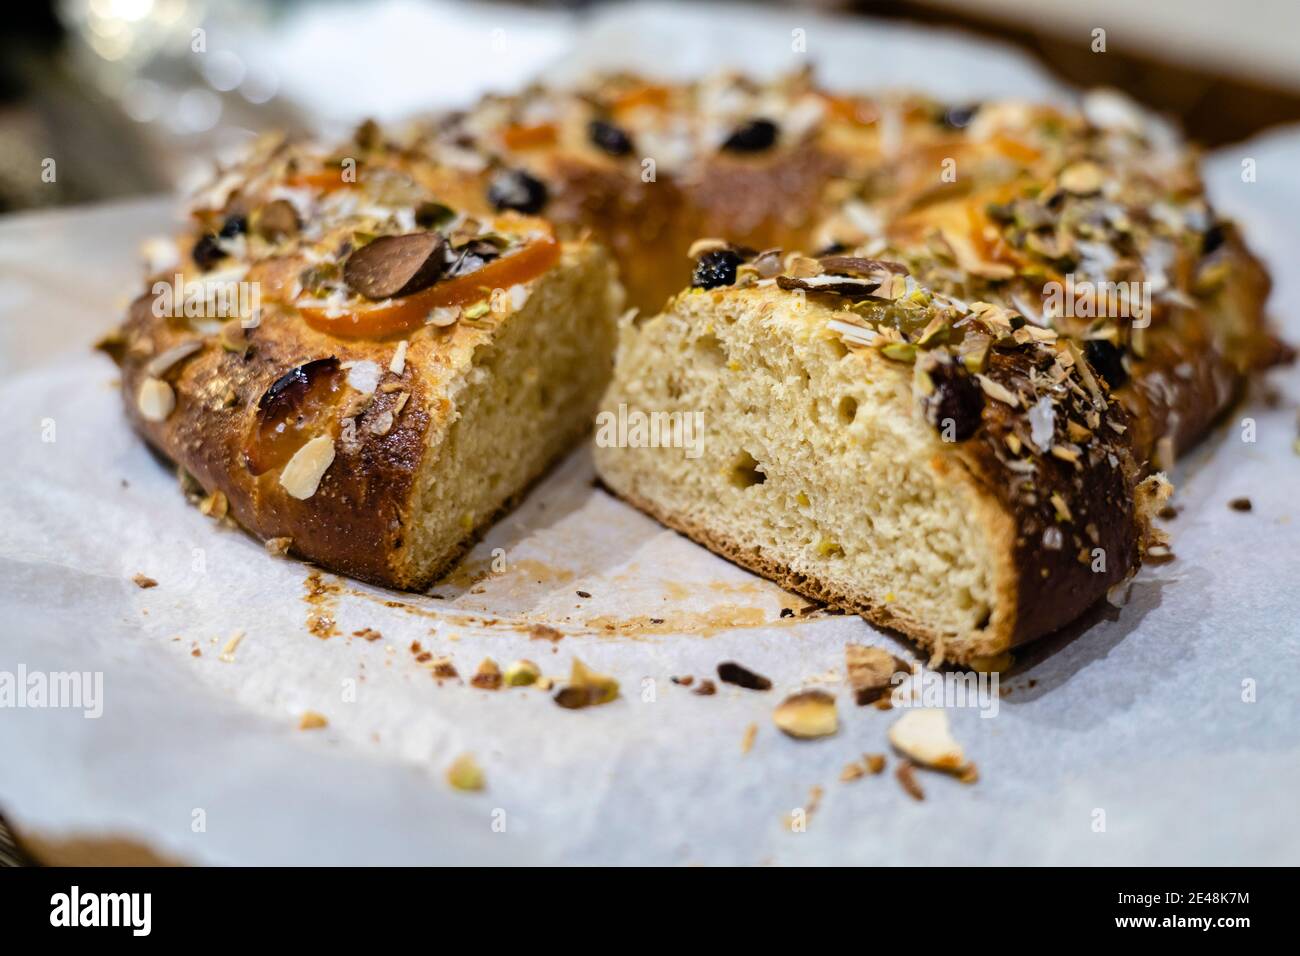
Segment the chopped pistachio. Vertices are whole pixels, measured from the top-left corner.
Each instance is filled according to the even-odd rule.
[[[455,789],[465,791],[482,791],[485,787],[485,777],[482,770],[470,754],[462,754],[453,761],[446,773],[447,782]]]
[[[536,683],[541,674],[539,666],[530,660],[523,659],[511,663],[504,672],[504,683],[508,686],[527,686]]]

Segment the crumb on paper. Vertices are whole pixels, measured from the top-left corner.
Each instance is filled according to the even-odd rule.
[[[470,682],[472,686],[485,690],[498,690],[502,684],[502,673],[496,662],[488,656],[480,664]]]
[[[131,580],[141,589],[148,589],[158,586],[158,581],[141,573],[136,573]]]
[[[299,730],[308,730],[321,729],[328,726],[328,721],[326,717],[318,712],[310,710],[302,712],[298,726]]]
[[[742,737],[741,748],[742,754],[747,754],[752,750],[758,731],[758,724],[751,722],[746,728]]]
[[[264,548],[268,554],[281,557],[286,556],[292,544],[292,538],[287,536],[268,538],[264,543]]]
[[[618,697],[619,685],[615,678],[595,673],[588,668],[575,656],[572,663],[569,681],[553,698],[556,704],[566,709],[578,709],[607,703]]]
[[[879,647],[846,642],[844,649],[847,675],[857,705],[862,706],[888,696],[894,685],[895,674],[910,673],[910,667],[906,662]]]
[[[363,639],[369,642],[373,642],[382,639],[382,632],[370,627],[366,627],[353,632],[353,636]]]
[[[548,640],[554,642],[561,640],[564,636],[561,632],[554,628],[543,624],[534,624],[529,631],[529,637],[533,640]]]
[[[922,802],[925,798],[924,792],[915,777],[914,766],[910,761],[904,760],[899,763],[894,774],[906,793],[916,800]]]

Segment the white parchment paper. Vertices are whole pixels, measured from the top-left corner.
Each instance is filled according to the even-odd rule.
[[[1255,396],[1177,468],[1176,562],[1142,571],[1123,610],[1097,611],[1068,631],[1022,651],[995,716],[952,709],[953,731],[982,772],[975,786],[924,773],[925,802],[912,802],[889,775],[841,784],[840,768],[864,752],[882,752],[894,714],[854,707],[842,682],[845,640],[880,644],[906,656],[912,649],[851,616],[779,617],[805,602],[715,557],[592,487],[588,453],[576,451],[429,596],[400,595],[322,574],[330,595],[307,602],[309,567],[268,557],[255,540],[207,519],[181,497],[173,475],[126,428],[110,362],[88,351],[134,290],[136,244],[166,226],[175,204],[161,200],[0,220],[0,671],[102,673],[102,715],[90,720],[78,709],[0,708],[0,809],[19,831],[49,839],[122,837],[197,863],[1300,863],[1295,794],[1300,791],[1300,459],[1293,451],[1300,377],[1293,369],[1270,376],[1275,408]],[[1284,132],[1214,155],[1207,170],[1220,205],[1240,218],[1276,276],[1275,311],[1295,343],[1300,321],[1284,304],[1300,296],[1299,132]],[[826,30],[808,15],[809,48],[840,83],[882,84],[893,76],[955,96],[1017,91],[959,85],[993,77],[1045,96],[1053,86],[1004,51],[951,40],[919,70],[916,32],[895,27]],[[740,37],[728,53],[763,68],[788,49],[790,20],[653,5],[603,15],[575,40],[566,70],[616,51],[623,66],[637,49],[678,68],[699,67],[727,28]],[[623,697],[603,707],[566,712],[535,688],[486,692],[452,680],[438,684],[410,648],[414,641],[470,676],[484,655],[503,663],[526,656],[561,678],[574,656],[621,681]],[[831,739],[798,743],[772,727],[770,711],[786,693],[818,681],[837,695],[842,729]],[[670,683],[670,675],[709,676],[729,658],[773,678],[768,694],[723,685],[709,698]],[[463,752],[476,756],[489,781],[482,794],[451,791],[442,771]],[[785,826],[815,786],[824,791],[804,833]],[[339,634],[322,640],[307,628],[310,614],[333,616]],[[303,710],[325,714],[328,728],[298,731]],[[565,633],[557,643],[528,637],[539,621]],[[1257,181],[1241,182],[1241,159],[1255,159]],[[748,755],[740,745],[751,722],[759,731]],[[1249,514],[1227,508],[1240,495],[1254,502]],[[1242,419],[1254,419],[1256,441],[1243,442]],[[137,572],[159,581],[144,591],[131,582]],[[979,76],[945,67],[979,62]],[[221,659],[235,631],[246,637]]]

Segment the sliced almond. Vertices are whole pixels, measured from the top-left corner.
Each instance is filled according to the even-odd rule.
[[[811,739],[835,734],[838,728],[838,716],[833,696],[824,691],[814,689],[800,692],[787,697],[774,711],[773,720],[777,727],[789,736],[801,739]]]
[[[1020,408],[1020,401],[1016,394],[997,382],[983,374],[976,374],[976,378],[984,392],[991,398],[1004,403],[1014,408]]]
[[[888,733],[891,744],[914,762],[930,768],[959,773],[966,768],[967,762],[961,747],[951,736],[946,711],[935,708],[922,708],[908,711],[893,724]]]
[[[404,372],[408,347],[408,340],[404,339],[398,343],[389,366],[389,371],[393,374],[399,376]]]
[[[461,315],[461,308],[457,306],[440,306],[431,309],[427,318],[427,323],[439,327],[448,327],[456,323]]]
[[[142,417],[147,421],[156,423],[165,421],[175,408],[175,395],[170,385],[158,378],[149,377],[143,381],[138,391],[137,406]]]
[[[289,495],[300,500],[309,499],[315,494],[324,475],[331,465],[335,456],[335,446],[332,437],[322,435],[310,440],[296,452],[286,465],[280,475],[279,482]]]
[[[177,363],[202,349],[203,343],[199,340],[191,340],[169,348],[152,359],[145,367],[146,375],[151,378],[156,378],[162,375]]]

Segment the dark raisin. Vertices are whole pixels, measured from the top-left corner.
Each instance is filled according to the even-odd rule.
[[[1202,254],[1208,255],[1214,252],[1223,245],[1226,238],[1225,231],[1221,223],[1214,223],[1204,234],[1202,238]]]
[[[1085,352],[1088,362],[1113,390],[1120,387],[1129,379],[1123,361],[1123,350],[1108,341],[1099,339],[1087,341]]]
[[[978,109],[978,105],[953,106],[944,112],[942,119],[943,125],[953,129],[962,129],[969,125]]]
[[[751,120],[737,127],[722,144],[722,150],[730,152],[757,152],[765,150],[773,146],[777,139],[778,127],[770,120],[760,118]]]
[[[736,279],[737,268],[743,260],[734,250],[723,249],[705,253],[697,260],[692,279],[692,286],[705,289],[734,285]]]
[[[927,371],[935,390],[926,398],[925,405],[928,419],[944,438],[960,442],[970,438],[979,427],[984,403],[984,393],[977,381],[955,362],[937,363]]]
[[[488,189],[488,200],[497,211],[512,210],[529,215],[539,213],[547,203],[548,193],[545,184],[522,170],[512,169],[499,172],[492,180]]]
[[[721,663],[717,667],[718,678],[724,682],[748,689],[763,691],[769,690],[772,685],[770,679],[751,671],[735,662],[730,661]]]
[[[226,257],[226,253],[218,244],[216,236],[209,234],[204,234],[195,244],[191,253],[193,261],[201,270],[205,272],[210,270]]]
[[[589,123],[588,134],[592,143],[607,154],[614,156],[624,156],[630,154],[633,149],[632,141],[626,132],[617,126],[607,121],[599,119],[594,119]]]
[[[231,215],[226,218],[218,234],[222,238],[230,238],[246,233],[248,224],[247,217],[243,215]]]

